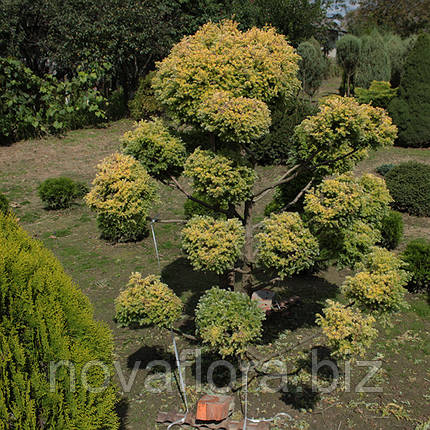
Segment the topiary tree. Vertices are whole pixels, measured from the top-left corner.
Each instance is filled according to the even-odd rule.
[[[321,85],[323,79],[327,68],[327,63],[318,42],[315,40],[316,44],[309,41],[303,42],[298,46],[297,51],[301,58],[299,61],[299,77],[301,81],[303,90],[311,99]]]
[[[369,104],[375,107],[378,107],[386,109],[392,99],[396,96],[397,92],[397,88],[391,88],[391,84],[389,82],[381,81],[372,81],[368,89],[364,88],[356,87],[354,91],[356,99],[360,103]]]
[[[430,147],[430,123],[428,120],[430,113],[430,34],[420,34],[413,48],[410,52],[405,63],[403,73],[401,78],[398,96],[392,100],[388,108],[389,112],[399,129],[399,133],[397,142],[400,146],[423,147]]]
[[[38,241],[31,238],[20,226],[12,214],[5,215],[0,212],[0,329],[0,429],[25,429],[48,428],[52,429],[83,428],[90,430],[115,430],[119,428],[119,421],[115,409],[117,390],[111,379],[106,381],[105,368],[113,375],[113,345],[112,334],[106,324],[95,321],[93,310],[89,300],[72,281],[53,254]],[[85,371],[88,385],[95,389],[90,392],[84,382],[83,371]],[[55,382],[55,390],[51,386],[50,374]],[[56,370],[49,366],[58,364]],[[87,367],[94,362],[100,364]]]
[[[352,89],[354,85],[354,78],[359,63],[361,46],[361,41],[358,37],[351,35],[345,35],[338,40],[336,44],[336,57],[338,64],[343,68],[343,79],[345,87],[345,92],[348,97],[352,95]]]
[[[262,185],[256,171],[261,159],[258,155],[270,150],[270,139],[266,139],[270,129],[272,114],[280,100],[284,105],[293,104],[301,85],[297,78],[299,57],[285,39],[272,28],[257,29],[241,32],[235,22],[207,23],[195,35],[184,38],[158,66],[153,81],[155,92],[175,127],[170,140],[165,133],[169,125],[153,122],[142,123],[124,139],[126,151],[133,155],[158,179],[176,188],[194,203],[223,216],[212,217],[210,213],[194,216],[187,222],[182,234],[183,248],[193,269],[216,272],[223,281],[222,286],[234,290],[247,300],[257,285],[254,275],[261,268],[279,278],[285,278],[313,267],[315,263],[332,261],[355,264],[380,237],[377,228],[389,196],[384,193],[383,182],[366,177],[350,186],[358,191],[347,196],[353,207],[352,214],[345,225],[342,220],[345,215],[340,211],[338,225],[333,227],[333,233],[353,232],[353,237],[338,251],[336,242],[324,244],[330,253],[322,254],[320,236],[311,230],[313,221],[302,220],[298,213],[285,213],[325,176],[345,173],[366,156],[369,149],[392,145],[396,135],[396,129],[384,110],[360,104],[353,98],[331,97],[322,102],[317,113],[304,119],[296,128],[291,139],[279,143],[283,156],[280,176],[271,183]],[[256,221],[258,203],[281,186],[287,187],[299,176],[306,179],[279,211],[267,219]],[[214,346],[225,355],[229,351],[242,352],[244,345],[231,349],[230,338],[241,338],[241,324],[229,328],[228,336],[221,334]],[[198,143],[177,139],[181,130],[192,130],[200,136]],[[216,293],[224,302],[235,301],[237,295]],[[178,154],[185,154],[185,159],[181,170]],[[237,273],[242,275],[242,282],[236,282]],[[246,337],[247,343],[258,337]],[[172,153],[167,149],[174,146]]]
[[[377,31],[373,31],[370,35],[363,36],[361,39],[361,43],[359,61],[354,80],[354,85],[368,89],[372,81],[389,81],[391,77],[391,65],[389,56],[382,37]]]

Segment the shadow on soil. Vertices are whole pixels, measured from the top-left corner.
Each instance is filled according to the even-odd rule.
[[[162,360],[168,362],[173,369],[175,365],[175,356],[168,352],[166,352],[165,348],[156,346],[143,346],[132,354],[128,356],[127,361],[127,365],[128,369],[132,369],[136,367],[139,369],[146,369],[147,365],[151,362],[157,360]]]

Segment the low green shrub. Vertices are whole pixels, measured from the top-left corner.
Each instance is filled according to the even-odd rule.
[[[203,342],[211,346],[224,357],[229,356],[236,356],[244,354],[249,344],[259,339],[262,331],[262,323],[265,318],[265,314],[249,296],[241,293],[224,290],[214,287],[205,293],[201,298],[197,306],[196,313],[196,322],[197,334],[202,338]]]
[[[380,165],[380,166],[376,168],[376,172],[382,176],[386,177],[385,176],[391,169],[395,167],[395,165],[391,163],[387,164]]]
[[[115,319],[121,326],[134,328],[151,325],[155,325],[161,327],[169,328],[182,316],[183,303],[167,285],[161,282],[160,277],[151,274],[144,279],[140,273],[136,272],[131,275],[126,289],[120,293],[115,302],[116,314]]]
[[[402,259],[407,263],[407,270],[411,273],[412,277],[408,287],[413,291],[416,291],[426,289],[430,291],[430,241],[422,238],[411,241],[402,255]]]
[[[396,248],[400,241],[403,236],[404,226],[402,215],[398,212],[394,211],[390,211],[382,220],[381,233],[382,236],[381,245],[387,249],[391,250]]]
[[[111,332],[106,324],[95,320],[93,309],[89,300],[66,273],[56,257],[39,242],[30,237],[20,226],[12,214],[6,215],[0,214],[0,370],[0,429],[60,429],[117,430],[119,425],[115,407],[117,400],[117,389],[109,376],[113,376],[113,341]],[[54,379],[50,381],[50,364],[54,365],[52,375]],[[87,384],[82,376],[85,371]],[[90,393],[88,387],[94,388]]]
[[[9,210],[9,201],[5,195],[1,193],[0,194],[0,213],[6,214]]]
[[[391,195],[394,199],[393,208],[401,212],[405,212],[415,216],[430,216],[430,166],[425,164],[411,161],[397,165],[388,172],[385,177],[386,182]]]
[[[111,93],[107,100],[106,115],[107,119],[114,121],[124,118],[127,114],[128,110],[126,98],[123,88],[119,87]]]
[[[82,198],[89,190],[87,185],[83,183],[74,181],[72,179],[65,177],[60,177],[58,178],[51,178],[46,180],[39,185],[38,190],[39,196],[44,203],[47,209],[62,209],[70,207],[72,203],[75,199]]]
[[[162,106],[155,97],[155,95],[151,85],[152,79],[154,75],[154,72],[150,72],[144,77],[140,79],[138,88],[133,98],[129,102],[129,109],[131,117],[136,120],[147,119],[153,116],[158,115],[162,113]]]
[[[380,81],[373,81],[368,89],[359,87],[355,88],[355,96],[358,102],[364,104],[369,104],[375,107],[378,107],[386,109],[389,104],[393,98],[397,95],[397,88],[391,88],[390,82]]]

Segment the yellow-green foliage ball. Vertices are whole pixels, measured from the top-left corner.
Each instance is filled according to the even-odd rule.
[[[361,105],[353,98],[335,96],[326,99],[321,103],[319,113],[304,120],[295,130],[293,141],[297,158],[304,161],[308,159],[311,154],[315,154],[309,166],[315,168],[320,175],[346,172],[351,169],[356,162],[361,160],[367,155],[368,149],[392,145],[397,135],[397,127],[392,124],[392,120],[382,108],[375,108],[365,104]]]
[[[139,161],[152,177],[159,179],[166,179],[172,176],[179,176],[182,172],[186,157],[185,145],[180,138],[172,136],[161,119],[154,119],[150,121],[141,121],[136,124],[134,130],[126,132],[122,140],[125,153],[130,155]]]
[[[115,301],[116,316],[116,320],[121,326],[134,327],[139,327],[153,325],[160,327],[170,328],[182,315],[183,303],[167,285],[162,283],[159,276],[151,275],[143,278],[141,274],[137,272],[131,275],[126,289],[122,291]]]
[[[128,155],[116,153],[104,159],[97,167],[98,170],[91,190],[85,197],[86,202],[89,207],[97,212],[97,219],[104,238],[114,241],[131,241],[140,239],[146,231],[146,218],[157,197],[156,185],[154,181],[138,161]]]
[[[215,201],[236,204],[241,202],[251,195],[256,177],[254,170],[245,166],[239,165],[232,160],[222,155],[216,154],[210,151],[202,150],[198,147],[194,152],[187,160],[185,166],[184,174],[193,179],[193,188],[196,192],[204,194]]]
[[[275,270],[281,278],[293,275],[301,272],[312,267],[319,254],[319,247],[317,239],[313,236],[300,217],[297,213],[291,213],[286,212],[279,214],[273,214],[268,218],[263,221],[263,231],[257,235],[258,245],[258,256],[259,260],[264,266]]]
[[[359,306],[370,311],[382,312],[393,312],[398,310],[405,306],[405,300],[406,286],[410,278],[409,274],[404,269],[404,262],[393,253],[383,248],[374,247],[371,253],[367,254],[362,263],[358,266],[359,272],[354,276],[347,277],[342,287],[342,292],[350,299],[356,301]]]
[[[372,327],[375,321],[375,317],[363,315],[359,310],[346,307],[340,303],[327,299],[326,306],[323,310],[323,315],[317,313],[317,324],[321,326],[323,332],[327,339],[328,345],[332,350],[332,355],[338,358],[345,359],[353,355],[363,355],[377,334],[377,330]]]
[[[262,329],[262,323],[265,318],[265,314],[248,295],[241,293],[224,290],[214,287],[203,295],[196,308],[196,321],[197,334],[202,338],[203,342],[209,345],[220,353],[223,357],[230,356],[241,356],[246,352],[248,345],[260,338]]]
[[[216,220],[208,216],[194,216],[187,224],[182,231],[182,246],[187,255],[190,262],[195,270],[210,271],[214,272],[218,274],[222,274],[233,267],[240,255],[244,242],[244,229],[241,223],[238,219],[221,220],[221,219]]]

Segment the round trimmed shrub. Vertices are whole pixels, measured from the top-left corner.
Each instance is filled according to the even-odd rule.
[[[390,211],[382,220],[381,233],[382,237],[381,244],[384,248],[391,250],[396,248],[400,241],[403,236],[404,226],[402,215],[398,212],[394,211]]]
[[[97,212],[97,222],[103,238],[115,242],[124,242],[140,240],[147,232],[147,217],[152,206],[157,198],[156,184],[139,162],[132,157],[124,154],[115,153],[102,161],[98,166],[98,172],[93,182],[93,188],[84,198],[89,207]]]
[[[265,314],[248,295],[241,293],[224,290],[214,287],[204,294],[197,305],[196,312],[196,321],[197,334],[202,338],[203,342],[209,345],[216,350],[224,357],[242,355],[246,352],[247,346],[260,338],[262,329],[262,323],[265,318]]]
[[[60,177],[58,178],[51,178],[46,180],[39,185],[38,190],[39,196],[45,205],[47,209],[62,209],[70,207],[73,201],[78,198],[82,198],[88,191],[88,187],[84,183],[76,182],[69,178],[65,177]]]
[[[411,241],[402,255],[402,259],[407,263],[407,270],[411,273],[412,277],[409,284],[409,288],[414,291],[425,289],[430,290],[430,241],[420,238]]]
[[[121,326],[135,328],[150,325],[154,325],[161,327],[169,328],[181,317],[183,308],[183,303],[176,295],[166,284],[162,283],[159,276],[151,275],[143,278],[141,274],[137,272],[131,275],[126,289],[122,291],[115,301],[116,314],[115,319]]]
[[[430,216],[430,166],[416,162],[406,162],[398,165],[389,171],[385,177],[386,182],[391,195],[394,199],[393,208],[401,212],[405,212],[417,216]]]
[[[5,195],[1,193],[0,194],[0,213],[6,214],[9,210],[9,201]]]

